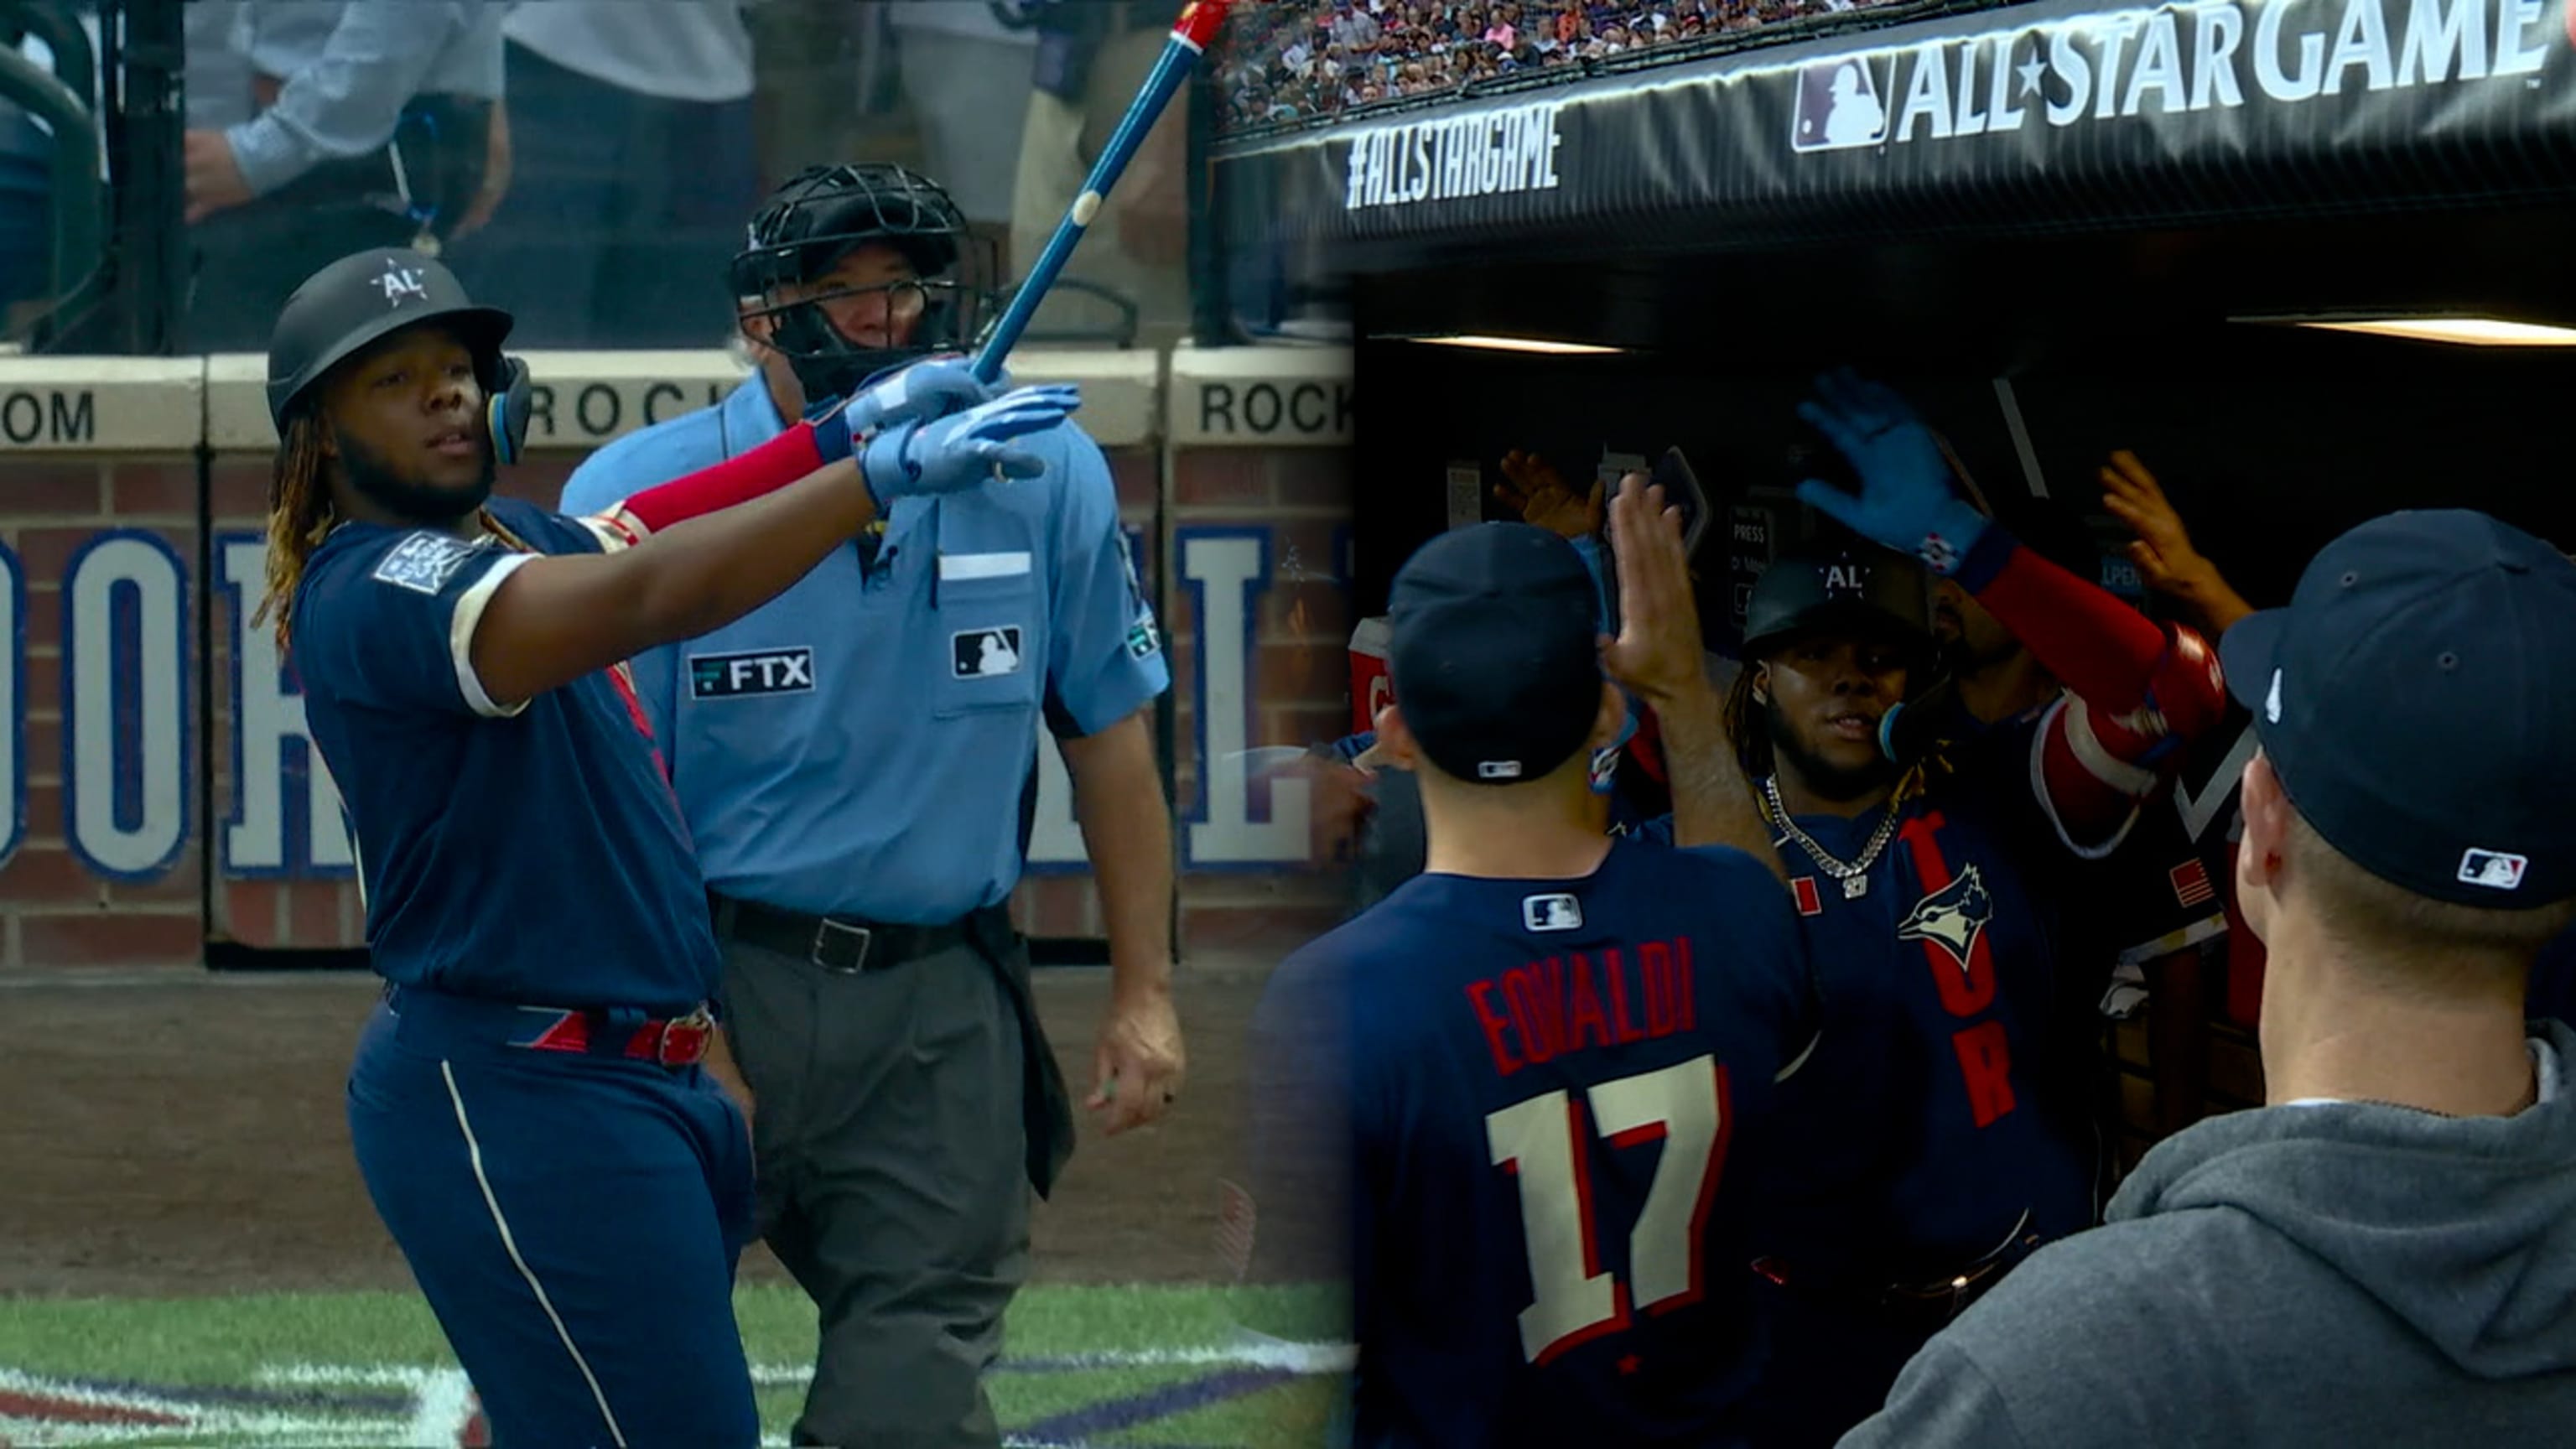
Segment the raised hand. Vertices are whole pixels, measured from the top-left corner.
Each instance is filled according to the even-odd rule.
[[[1951,468],[1937,438],[1896,392],[1844,369],[1819,378],[1816,399],[1800,404],[1797,414],[1816,428],[1848,458],[1861,480],[1862,492],[1856,496],[1819,480],[1806,480],[1796,489],[1799,499],[1876,543],[1917,556],[1942,575],[1952,574],[1986,526],[1987,520],[1953,491]]]
[[[1000,478],[1032,478],[1044,472],[1044,462],[1037,454],[1011,445],[1012,440],[1059,425],[1080,406],[1079,389],[1070,383],[1024,387],[959,413],[928,422],[901,422],[869,439],[862,457],[862,471],[881,508],[897,498],[963,491]]]
[[[1600,530],[1604,516],[1604,486],[1596,479],[1587,496],[1578,497],[1548,461],[1516,449],[1499,460],[1506,482],[1495,486],[1495,496],[1528,523],[1572,540],[1593,535]]]
[[[2115,451],[2100,472],[2105,508],[2130,528],[2136,539],[2124,550],[2150,589],[2198,613],[2205,630],[2214,638],[2251,610],[2209,559],[2198,553],[2179,514],[2163,492],[2156,478],[2132,452]]]
[[[1625,474],[1611,509],[1615,564],[1621,601],[1620,634],[1603,644],[1603,665],[1612,678],[1659,709],[1691,690],[1706,688],[1706,666],[1698,614],[1683,546],[1680,510],[1667,504],[1662,488],[1651,486],[1645,473]]]

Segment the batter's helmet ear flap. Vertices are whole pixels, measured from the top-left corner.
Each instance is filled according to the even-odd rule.
[[[499,374],[486,396],[487,425],[496,463],[516,464],[523,458],[532,402],[532,384],[528,368],[522,358],[504,355],[499,360]]]

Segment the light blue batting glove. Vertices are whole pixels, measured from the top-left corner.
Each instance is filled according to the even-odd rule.
[[[962,412],[925,423],[901,422],[869,439],[861,456],[862,473],[881,511],[899,497],[935,495],[963,491],[1001,478],[1033,478],[1044,472],[1044,461],[1034,453],[1010,445],[1012,440],[1057,426],[1080,406],[1079,388],[1069,383],[1021,388]]]
[[[1899,395],[1846,369],[1819,378],[1816,399],[1799,405],[1797,414],[1824,434],[1849,460],[1863,483],[1857,496],[1819,480],[1801,482],[1797,498],[1865,537],[1897,551],[1914,554],[1942,576],[1953,574],[1988,524],[1986,518],[1952,491],[1950,466],[1936,438]]]
[[[844,414],[852,431],[863,434],[881,431],[906,421],[928,422],[996,400],[1013,389],[1007,372],[988,385],[973,375],[971,360],[957,355],[935,355],[876,374],[851,395]]]

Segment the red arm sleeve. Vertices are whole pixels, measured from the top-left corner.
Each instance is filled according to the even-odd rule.
[[[1992,524],[1971,548],[1956,576],[2074,696],[2052,708],[2035,743],[2034,786],[2066,844],[2086,855],[2106,853],[2123,837],[2136,803],[2159,787],[2165,766],[2186,743],[2222,718],[2227,697],[2215,650],[2190,628],[2164,629],[2101,589],[2031,552]]]
[[[594,520],[619,533],[629,545],[679,522],[725,509],[789,486],[826,466],[813,424],[802,421],[764,444],[717,464],[633,495]]]

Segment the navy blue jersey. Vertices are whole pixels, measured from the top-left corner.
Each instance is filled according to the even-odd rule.
[[[507,709],[488,698],[469,661],[473,626],[506,575],[532,557],[498,540],[349,522],[334,530],[310,559],[293,602],[291,648],[313,738],[343,795],[354,830],[374,968],[399,984],[533,1005],[687,1010],[713,992],[718,962],[702,884],[676,804],[627,687],[602,671]],[[511,500],[493,500],[488,513],[538,554],[598,553],[601,542],[583,525]]]
[[[2084,1081],[2071,1071],[2083,1055],[2066,1038],[2070,992],[2094,990],[2090,969],[2068,981],[2059,911],[2078,860],[2034,793],[2032,757],[2038,719],[1992,729],[1956,754],[1957,770],[1899,808],[1897,827],[1854,897],[1797,842],[1781,843],[1824,1005],[1825,1030],[1815,1058],[1781,1093],[1782,1122],[1801,1150],[1777,1161],[1762,1190],[1761,1248],[1813,1276],[1864,1283],[1942,1278],[2029,1232],[2060,1237],[2094,1222],[2098,1152]],[[1884,806],[1855,817],[1797,816],[1796,824],[1839,861],[1857,860],[1885,817]]]
[[[1615,840],[1602,866],[1583,880],[1502,880],[1427,873],[1295,955],[1275,973],[1255,1027],[1259,1253],[1297,1235],[1300,1216],[1345,1233],[1356,1342],[1355,1437],[1363,1446],[1723,1444],[1733,1440],[1735,1406],[1759,1369],[1740,1165],[1762,1139],[1775,1079],[1813,1040],[1814,994],[1784,891],[1763,866],[1734,851],[1680,852]]]

